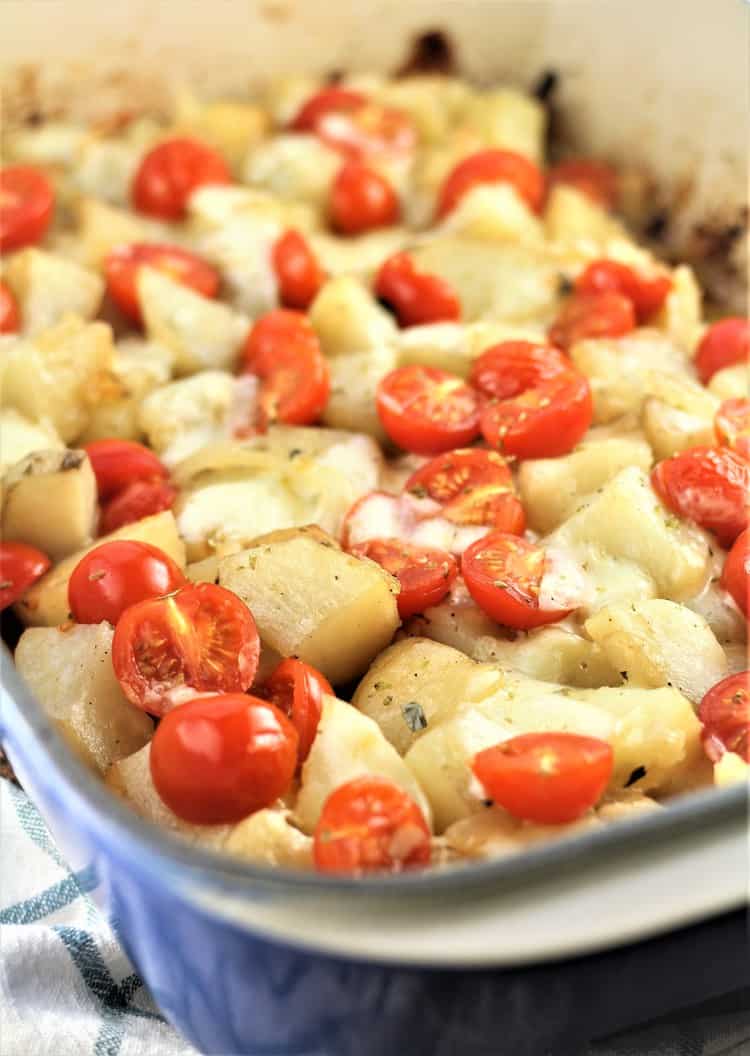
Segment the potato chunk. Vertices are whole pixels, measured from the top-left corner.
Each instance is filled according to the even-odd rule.
[[[366,433],[382,443],[387,443],[388,439],[377,413],[375,399],[378,386],[383,377],[397,367],[397,355],[392,347],[383,347],[378,349],[356,354],[339,356],[329,361],[331,390],[328,402],[322,416],[323,422],[332,428],[351,430]]]
[[[66,257],[35,248],[29,248],[13,255],[4,271],[4,278],[18,301],[24,334],[33,335],[58,323],[66,313],[72,313],[83,319],[89,320],[97,313],[104,291],[104,280],[98,275],[82,267]]]
[[[37,423],[30,420],[13,408],[3,407],[0,411],[0,473],[4,471],[35,451],[60,450],[65,447],[53,427],[47,423]]]
[[[323,286],[310,308],[310,321],[319,338],[324,353],[328,358],[380,349],[396,340],[397,328],[391,315],[376,302],[372,295],[361,282],[349,276],[342,276],[330,280]]]

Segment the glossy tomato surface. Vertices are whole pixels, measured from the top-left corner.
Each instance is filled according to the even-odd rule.
[[[378,387],[376,397],[377,411],[384,428],[392,440],[405,450],[419,454],[432,455],[466,445],[476,438],[479,431],[479,404],[474,390],[461,379],[437,368],[412,365],[398,368],[384,377]]]
[[[416,130],[410,118],[405,112],[373,102],[363,93],[335,86],[330,86],[315,94],[303,104],[292,123],[292,128],[297,131],[313,132],[329,146],[346,156],[357,160],[400,155],[410,152],[416,144]]]
[[[747,526],[747,502],[750,485],[750,463],[728,448],[696,447],[658,463],[651,475],[652,484],[662,501],[679,516],[695,521],[699,526],[715,534],[721,546],[728,549]]]
[[[349,161],[342,166],[333,182],[329,207],[330,221],[335,230],[344,235],[357,235],[379,228],[393,225],[399,220],[400,204],[397,194],[386,178],[374,169],[358,161]]]
[[[746,528],[736,539],[726,559],[720,581],[721,587],[729,593],[742,612],[747,616],[748,612],[748,586],[750,579],[750,552],[749,533]]]
[[[285,307],[304,311],[308,309],[321,287],[325,279],[325,274],[307,240],[297,230],[289,229],[279,236],[272,249],[272,260],[279,287],[279,297]]]
[[[366,557],[380,565],[399,580],[400,590],[397,600],[399,614],[404,620],[439,603],[449,591],[458,573],[458,566],[454,557],[445,551],[423,546],[419,546],[397,539],[371,539],[352,547],[350,552],[359,557]]]
[[[33,583],[37,581],[51,566],[51,562],[47,555],[35,548],[19,542],[1,541],[0,546],[0,611],[15,603]]]
[[[459,299],[449,284],[438,276],[418,271],[408,253],[397,253],[384,261],[377,272],[374,283],[375,295],[394,312],[401,327],[408,327],[446,321],[455,321],[460,318],[461,308]]]
[[[219,290],[220,278],[218,272],[210,265],[195,254],[176,246],[151,243],[133,243],[117,246],[109,252],[104,263],[104,272],[109,294],[123,313],[135,322],[141,322],[141,311],[137,285],[138,273],[143,266],[160,271],[175,281],[208,298],[214,298]]]
[[[5,252],[36,244],[44,237],[51,221],[54,209],[55,197],[52,185],[45,175],[38,169],[28,166],[16,165],[0,169],[0,251]]]
[[[108,534],[128,524],[134,523],[144,518],[172,508],[178,495],[177,489],[167,481],[160,478],[145,480],[135,480],[124,487],[102,505],[100,521],[100,534]]]
[[[611,290],[597,293],[574,294],[562,308],[556,320],[549,329],[548,335],[552,344],[566,351],[578,342],[587,339],[624,336],[637,326],[637,318],[633,301],[621,292]]]
[[[747,362],[750,357],[750,324],[747,319],[740,317],[729,317],[715,323],[709,327],[698,346],[695,357],[695,365],[702,383],[707,385],[715,373],[724,368]]]
[[[114,438],[104,438],[83,445],[91,464],[96,479],[99,499],[105,500],[111,497],[135,480],[163,479],[169,475],[167,469],[157,456],[148,448],[138,442]]]
[[[610,292],[620,293],[629,298],[633,304],[638,321],[643,324],[662,307],[672,288],[672,280],[666,275],[646,275],[619,261],[600,259],[592,262],[587,266],[575,282],[575,289],[577,293],[584,296]]]
[[[735,398],[726,400],[722,403],[715,417],[715,427],[717,438],[720,444],[729,447],[746,460],[750,461],[750,401],[746,398]]]
[[[70,612],[78,623],[96,623],[107,621],[114,625],[129,606],[144,600],[173,592],[185,584],[185,576],[173,560],[161,550],[147,543],[129,540],[104,543],[88,552],[75,567],[68,583],[68,597]]]
[[[18,306],[14,295],[6,284],[0,281],[0,334],[16,333],[20,327],[20,316]]]
[[[500,182],[509,183],[532,210],[539,213],[543,205],[546,191],[545,178],[539,167],[523,155],[507,150],[494,148],[480,151],[463,159],[451,170],[442,186],[438,196],[437,217],[444,217],[453,210],[467,193],[476,186]]]
[[[131,189],[132,203],[138,211],[166,220],[178,220],[184,217],[189,197],[197,188],[207,184],[225,184],[231,182],[231,173],[225,161],[216,150],[197,140],[184,137],[165,141],[152,148],[143,158],[136,172]]]
[[[277,666],[261,688],[263,697],[269,700],[290,719],[298,734],[298,759],[301,764],[307,757],[316,735],[322,711],[322,695],[336,695],[327,679],[313,667],[295,658],[286,658]]]
[[[703,698],[698,710],[698,716],[703,726],[702,740],[707,756],[716,763],[725,752],[733,752],[741,756],[746,762],[750,762],[750,673],[744,671],[724,679],[710,689]]]

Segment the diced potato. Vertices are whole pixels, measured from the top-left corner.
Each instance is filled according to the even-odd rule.
[[[738,753],[725,752],[714,766],[714,780],[715,784],[722,787],[750,780],[750,765]]]
[[[750,389],[750,373],[746,364],[742,363],[730,367],[726,367],[716,372],[710,380],[708,384],[709,391],[722,401],[734,398],[746,398]]]
[[[83,198],[78,205],[78,216],[77,249],[82,263],[90,267],[100,267],[105,256],[114,246],[135,242],[174,242],[175,238],[167,225],[127,210],[107,204],[95,198]]]
[[[72,175],[76,188],[83,194],[125,208],[129,207],[132,182],[143,155],[143,149],[140,144],[123,138],[109,138],[91,137],[81,146]]]
[[[9,132],[4,146],[7,158],[26,163],[43,166],[60,165],[69,165],[74,161],[87,134],[86,130],[81,125],[70,122],[46,121],[38,127],[23,127]]]
[[[399,623],[395,597],[398,588],[396,581],[375,564],[343,553],[337,546],[301,533],[286,540],[254,547],[220,562],[220,583],[238,595],[252,611],[262,640],[283,656],[296,656],[322,671],[333,684],[343,683],[359,675],[376,655],[389,643]]]
[[[312,839],[291,823],[289,812],[279,809],[267,808],[250,815],[232,827],[222,849],[227,853],[248,861],[269,866],[308,869],[313,867]]]
[[[4,472],[9,467],[20,461],[33,452],[41,450],[62,450],[64,445],[53,427],[46,422],[38,423],[26,418],[15,409],[3,407],[0,411],[0,472]]]
[[[266,85],[263,98],[264,103],[276,125],[285,126],[291,122],[301,107],[309,98],[323,87],[322,78],[304,74],[296,74],[275,77]]]
[[[16,667],[54,725],[83,762],[100,773],[104,773],[112,763],[136,751],[149,741],[153,730],[152,721],[145,713],[127,701],[115,676],[111,661],[112,628],[108,623],[75,625],[64,628],[37,627],[26,630],[20,638],[15,653]]]
[[[514,241],[531,245],[537,245],[544,242],[544,226],[511,184],[504,183],[478,185],[464,195],[445,220],[443,230],[465,237],[490,241]]]
[[[629,819],[635,816],[654,812],[662,809],[661,805],[654,799],[645,795],[635,786],[611,791],[607,793],[596,810],[597,818],[605,822],[610,822]]]
[[[176,99],[174,128],[170,134],[194,136],[211,145],[220,152],[239,176],[243,161],[249,148],[262,140],[269,130],[269,118],[267,112],[255,103],[223,99],[204,102],[197,99],[191,92],[180,91]]]
[[[397,367],[397,354],[393,348],[383,347],[358,354],[339,356],[329,361],[331,390],[328,402],[322,416],[323,424],[336,429],[345,429],[364,433],[384,444],[388,443],[388,438],[377,414],[375,398],[380,380]]]
[[[266,189],[283,198],[306,202],[321,212],[327,208],[331,185],[341,165],[340,155],[314,135],[297,133],[277,136],[253,147],[245,163],[244,170],[245,181],[252,185]]]
[[[677,345],[687,351],[692,350],[699,340],[702,328],[701,292],[700,287],[691,268],[685,265],[679,265],[672,273],[673,286],[656,321],[656,325],[660,326],[667,332]]]
[[[443,140],[458,120],[464,118],[469,105],[476,94],[466,81],[458,77],[430,74],[416,74],[394,79],[385,79],[372,93],[372,98],[379,103],[404,111],[409,115],[419,131],[421,143],[434,143]],[[516,121],[516,127],[520,127],[520,122]]]
[[[720,643],[725,646],[745,643],[747,639],[747,620],[726,591],[712,578],[702,592],[684,603],[690,609],[705,620]]]
[[[404,226],[392,226],[385,228],[380,228],[355,236],[339,236],[325,229],[309,233],[308,239],[321,267],[331,279],[348,276],[369,285],[378,269],[386,258],[406,248],[413,239],[413,232]]]
[[[476,130],[486,146],[511,150],[541,164],[544,158],[547,112],[543,104],[527,93],[511,88],[504,87],[478,93],[472,98],[466,108],[464,119],[467,125]]]
[[[710,445],[715,442],[714,419],[719,406],[719,400],[704,387],[685,374],[667,374],[652,370],[645,378],[646,390],[649,394],[643,405],[642,416],[643,427],[657,459],[663,459],[698,445]]]
[[[92,545],[68,557],[56,565],[31,587],[15,606],[16,613],[25,625],[55,627],[65,622],[69,617],[68,596],[68,582],[71,574],[83,556],[96,546],[107,542],[121,539],[146,542],[162,550],[181,567],[185,568],[185,547],[178,535],[175,520],[171,511],[164,511],[127,525],[108,535],[101,537]]]
[[[4,269],[4,279],[18,301],[24,334],[33,335],[56,324],[69,312],[83,319],[90,319],[97,313],[104,291],[104,281],[100,276],[62,256],[35,248],[27,248],[13,255]]]
[[[397,328],[391,315],[377,303],[370,292],[357,280],[349,276],[341,276],[330,280],[323,286],[310,308],[309,319],[319,338],[324,354],[331,357],[381,350],[395,341]]]
[[[521,852],[538,843],[569,837],[602,826],[600,817],[590,812],[575,822],[561,825],[542,825],[522,821],[513,817],[504,810],[496,806],[489,806],[476,813],[452,823],[442,835],[449,848],[464,858],[491,858]]]
[[[191,234],[198,235],[247,222],[271,221],[281,228],[294,227],[306,233],[315,226],[315,213],[304,203],[287,201],[263,189],[235,184],[209,184],[200,187],[191,194],[188,204]]]
[[[112,437],[131,440],[141,440],[144,434],[139,421],[141,402],[146,395],[170,382],[172,357],[169,351],[156,343],[140,338],[126,338],[116,344],[112,372],[120,387],[120,391],[111,399],[105,400],[92,407],[88,424],[80,439],[83,444],[93,440]]]
[[[29,455],[10,469],[3,479],[2,537],[6,540],[25,542],[43,551],[55,562],[70,554],[80,550],[93,540],[98,515],[97,484],[88,458],[84,451],[45,450]]]
[[[413,364],[436,367],[467,379],[474,361],[483,351],[493,345],[508,340],[520,340],[537,341],[545,339],[543,328],[537,328],[530,324],[525,326],[479,321],[468,325],[457,323],[439,323],[408,327],[398,333],[398,361],[400,366]]]
[[[552,188],[547,201],[544,217],[547,237],[551,242],[574,243],[584,243],[588,242],[601,245],[611,239],[625,237],[624,227],[606,209],[594,201],[587,195],[571,186],[559,185]]]

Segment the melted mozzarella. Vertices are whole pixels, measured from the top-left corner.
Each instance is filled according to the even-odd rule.
[[[487,533],[487,526],[467,525],[458,525],[439,515],[440,505],[429,499],[417,499],[410,495],[393,496],[382,492],[373,492],[360,503],[348,520],[348,544],[352,545],[378,538],[395,538],[417,545],[442,549],[454,554],[460,554],[472,543]]]

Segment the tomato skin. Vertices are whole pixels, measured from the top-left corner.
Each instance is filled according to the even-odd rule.
[[[40,170],[30,166],[17,165],[0,169],[0,251],[5,252],[38,243],[44,236],[50,224],[54,210],[55,196],[52,184]]]
[[[400,207],[398,198],[392,186],[381,174],[357,161],[351,161],[344,164],[332,184],[329,211],[332,225],[339,233],[346,235],[356,235],[375,229],[392,225],[399,219]]]
[[[324,281],[325,275],[308,243],[300,233],[290,228],[281,235],[272,248],[272,261],[277,278],[280,298],[285,307],[302,311],[307,310],[316,296]]]
[[[385,430],[393,441],[405,450],[419,454],[432,455],[470,444],[479,432],[479,411],[477,397],[473,390],[459,378],[437,368],[412,365],[398,368],[384,377],[379,384],[376,395],[377,412]]]
[[[0,612],[15,603],[51,566],[51,562],[47,555],[35,548],[22,543],[0,541]]]
[[[550,190],[560,184],[572,186],[595,202],[611,210],[617,209],[619,194],[617,169],[598,159],[581,159],[572,159],[558,163],[548,171],[548,184]]]
[[[6,284],[0,281],[0,334],[16,333],[20,328],[20,316],[16,300],[12,293]]]
[[[661,309],[673,286],[672,280],[666,275],[643,276],[634,269],[618,261],[603,259],[592,261],[575,281],[575,292],[583,296],[608,292],[621,293],[632,301],[639,322],[643,323]]]
[[[198,187],[208,184],[224,184],[232,182],[231,173],[225,161],[218,152],[197,140],[185,137],[172,139],[158,144],[143,157],[134,177],[131,189],[133,207],[140,212],[167,220],[180,220],[184,215],[189,197]]]
[[[91,624],[106,621],[114,625],[127,607],[141,601],[173,592],[186,583],[185,576],[173,560],[158,548],[142,542],[121,540],[102,544],[85,555],[74,569],[68,584],[68,600],[70,612],[77,623]]]
[[[460,320],[461,312],[460,301],[448,283],[438,276],[417,271],[411,257],[406,253],[398,253],[386,259],[377,272],[374,283],[374,293],[393,310],[402,328],[444,321]]]
[[[367,98],[363,93],[334,85],[324,88],[305,101],[290,124],[290,128],[296,131],[316,132],[321,119],[332,112],[343,113],[357,109],[366,104]]]
[[[524,630],[558,621],[569,614],[570,609],[558,610],[541,609],[539,605],[539,593],[545,566],[545,556],[542,548],[518,536],[502,532],[493,532],[474,543],[464,551],[461,561],[461,571],[468,590],[477,605],[494,620],[505,626]]]
[[[335,696],[334,691],[327,679],[313,667],[295,658],[285,658],[275,669],[258,692],[264,699],[268,699],[284,714],[288,716],[298,734],[298,763],[303,763],[307,757],[316,735],[322,711],[322,695]]]
[[[721,587],[728,592],[743,613],[747,618],[748,612],[748,584],[750,580],[750,544],[747,528],[736,539],[726,559],[722,572],[720,583]]]
[[[105,438],[82,445],[89,459],[96,478],[99,500],[106,500],[119,491],[134,480],[146,480],[154,478],[165,478],[169,475],[166,467],[150,449],[136,442],[114,438]]]
[[[737,398],[724,401],[717,412],[715,419],[715,430],[719,444],[729,447],[746,460],[750,460],[750,401],[746,398]]]
[[[150,772],[157,791],[166,805],[183,820],[195,824],[232,824],[271,804],[286,792],[293,778],[297,756],[297,733],[285,715],[271,703],[249,695],[229,693],[188,701],[165,716],[158,725],[151,743]]]
[[[109,534],[128,524],[134,523],[144,518],[172,508],[178,495],[177,489],[167,481],[158,478],[149,480],[134,480],[102,505],[99,527],[100,534]]]
[[[750,762],[750,673],[745,671],[727,677],[711,688],[703,698],[698,710],[698,717],[703,725],[702,742],[707,755],[715,764],[726,751],[734,752],[741,756],[746,762]]]
[[[698,346],[694,361],[702,384],[707,385],[715,373],[724,368],[748,361],[750,357],[750,324],[747,319],[739,317],[729,317],[715,323],[709,327]]]
[[[206,692],[233,693],[248,690],[257,670],[260,647],[257,629],[249,609],[230,591],[209,583],[185,585],[169,596],[142,601],[126,609],[117,621],[112,646],[112,660],[115,674],[126,696],[133,704],[155,715],[162,715],[187,698]]]
[[[613,749],[603,740],[565,732],[523,733],[480,752],[473,759],[472,770],[490,798],[517,818],[540,824],[564,824],[577,820],[600,799],[610,779],[613,767]]]
[[[347,157],[357,160],[408,153],[416,144],[416,131],[410,117],[402,111],[372,102],[360,92],[334,86],[322,90],[308,99],[298,112],[291,125],[294,130],[314,133],[330,147]]]
[[[578,342],[587,339],[623,336],[635,329],[637,322],[635,310],[632,300],[623,294],[615,291],[606,291],[598,293],[575,295],[569,299],[548,331],[549,339],[553,345],[566,351]]]
[[[171,278],[207,298],[214,298],[218,291],[220,280],[218,272],[199,257],[179,247],[166,244],[133,243],[117,246],[109,252],[104,262],[104,273],[109,294],[125,316],[141,324],[142,319],[137,287],[137,279],[140,268],[146,266],[161,271]]]
[[[701,527],[715,534],[721,546],[728,549],[747,526],[747,497],[750,486],[750,464],[729,448],[696,447],[658,463],[651,475],[652,485],[663,502],[679,516],[693,520]]]
[[[442,218],[452,211],[468,191],[481,184],[503,182],[510,183],[530,208],[537,213],[541,211],[546,193],[545,177],[539,167],[523,155],[507,150],[492,148],[479,151],[459,161],[445,179],[438,196],[437,217]]]
[[[439,549],[414,545],[398,539],[372,539],[352,547],[350,551],[354,556],[370,558],[397,578],[401,587],[397,600],[399,615],[403,621],[437,604],[447,595],[458,574],[458,565],[453,555]]]
[[[430,831],[422,811],[410,797],[392,782],[375,776],[363,776],[352,780],[336,788],[326,800],[315,828],[313,852],[316,868],[321,872],[357,875],[374,872],[396,873],[428,864],[431,856]]]

